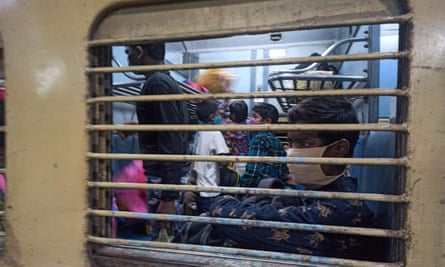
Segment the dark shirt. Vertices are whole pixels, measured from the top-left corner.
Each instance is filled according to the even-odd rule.
[[[141,124],[188,124],[188,117],[187,104],[183,101],[152,101],[150,102],[137,102],[136,108],[139,122]],[[178,131],[145,131],[139,133],[139,141],[142,154],[178,154],[183,155],[188,154],[188,148],[187,141],[189,133]],[[184,162],[164,161],[144,161],[145,175],[160,177],[163,184],[179,184],[181,178],[187,170],[188,163]],[[147,79],[144,84],[141,95],[181,94],[183,93],[174,79],[165,72],[153,72]],[[161,199],[166,200],[171,200],[178,197],[178,192],[172,191],[163,191],[161,194]]]
[[[381,260],[381,252],[377,252],[382,246],[374,246],[370,249],[364,248],[380,242],[375,238],[330,233],[243,226],[234,226],[219,224],[215,226],[219,232],[233,242],[235,247],[323,256]],[[263,204],[247,204],[227,195],[218,197],[210,207],[210,216],[216,217],[235,218],[310,224],[315,224],[360,227],[377,227],[373,215],[363,202],[358,200],[324,199],[303,199],[303,205],[296,205],[285,207],[269,203]],[[356,192],[356,179],[351,177],[342,177],[320,189],[320,191],[341,192]]]
[[[285,181],[287,176],[289,173],[286,163],[275,162],[261,163],[251,163],[247,163],[244,175],[240,178],[240,186],[245,187],[256,187],[261,180],[267,178],[277,178]],[[250,140],[247,156],[261,156],[282,157],[286,157],[286,153],[280,140],[271,132],[259,132]]]

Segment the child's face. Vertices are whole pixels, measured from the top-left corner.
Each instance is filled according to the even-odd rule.
[[[260,124],[264,123],[263,118],[260,114],[254,111],[252,111],[252,120],[253,124]]]

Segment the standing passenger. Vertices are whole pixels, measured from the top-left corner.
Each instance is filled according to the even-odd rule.
[[[256,162],[253,163],[249,162],[246,166],[244,175],[240,178],[240,186],[245,187],[256,187],[261,180],[268,178],[277,178],[285,182],[289,173],[287,165],[285,163],[277,162],[264,163]],[[263,156],[278,157],[285,157],[286,155],[283,145],[279,139],[270,131],[260,131],[252,138],[249,144],[248,156],[265,157]],[[267,103],[257,103],[252,110],[252,119],[254,124],[270,124],[278,122],[279,114],[275,106]]]
[[[250,139],[250,135],[249,131],[242,130],[244,131],[226,131],[224,134],[226,141],[229,146],[231,150],[231,154],[237,156],[247,156],[249,145]],[[243,100],[238,100],[230,103],[229,108],[230,116],[229,114],[230,123],[235,124],[247,124],[248,108],[247,104]],[[234,170],[238,172],[240,176],[244,175],[246,163],[244,162],[235,162],[233,166]]]
[[[221,155],[228,154],[229,150],[226,144],[224,137],[220,131],[197,131],[195,137],[194,154],[207,156],[214,155]],[[205,161],[197,161],[193,163],[197,176],[196,184],[203,187],[218,186],[220,183],[220,170],[217,162]],[[213,199],[221,193],[215,192],[201,192],[197,195],[192,192],[187,192],[183,200],[187,203],[196,203],[196,208],[192,215],[200,215],[201,213],[208,212]],[[220,117],[216,101],[206,100],[197,104],[197,113],[200,123],[205,124],[216,124]]]
[[[148,102],[137,102],[136,108],[139,122],[141,124],[188,124],[188,117],[187,104],[183,101],[150,101]],[[178,154],[182,155],[187,154],[188,150],[187,142],[188,138],[188,132],[172,131],[155,131],[153,132],[140,132],[139,134],[141,153],[146,154]],[[143,163],[146,176],[159,177],[162,184],[180,184],[180,179],[188,170],[188,164],[184,162],[166,161],[146,161]],[[158,65],[163,64],[165,53],[165,43],[152,43],[150,44],[127,47],[126,52],[128,56],[129,65]],[[151,71],[142,73],[147,77],[140,95],[154,95],[181,94],[183,93],[174,79],[170,76],[168,72],[160,71]],[[175,191],[162,191],[157,212],[167,214],[176,214],[175,201],[179,196],[179,192]],[[161,230],[166,229],[170,227],[170,223],[161,223]]]
[[[197,78],[196,83],[200,86],[208,89],[209,92],[214,94],[223,93],[231,93],[232,91],[231,85],[234,77],[232,73],[219,69],[208,69],[204,73]],[[217,101],[218,107],[220,114],[224,120],[228,118],[229,110],[229,105],[231,101],[230,98],[225,98],[223,99],[218,99]]]

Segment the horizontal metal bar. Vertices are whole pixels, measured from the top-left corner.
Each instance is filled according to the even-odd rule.
[[[298,72],[298,70],[284,70],[278,71],[273,73],[269,75],[269,80],[275,80],[279,79],[290,80],[314,80],[319,81],[323,80],[332,81],[339,81],[337,82],[343,81],[364,82],[368,80],[367,76],[346,75],[342,75],[334,74],[336,75],[318,74],[306,74]]]
[[[300,22],[297,24],[294,23],[288,26],[284,25],[280,25],[280,27],[274,27],[274,32],[281,31],[296,30],[319,29],[325,27],[336,27],[356,25],[385,24],[383,23],[398,23],[407,22],[411,20],[413,16],[413,12],[396,16],[389,16],[384,18],[380,17],[371,17],[356,19],[348,19],[340,23],[325,23],[321,24],[321,22],[314,23],[313,21],[307,22]],[[132,36],[120,38],[105,38],[93,40],[89,40],[86,44],[90,47],[94,47],[108,45],[121,45],[138,44],[168,39],[172,36],[166,32],[164,36],[158,34],[155,36],[149,35],[142,37],[136,37]],[[192,39],[215,38],[226,36],[232,36],[237,33],[230,29],[226,30],[218,30],[218,32],[207,32],[185,33],[183,39],[185,40]],[[241,32],[245,34],[265,33],[269,31],[259,27],[256,28],[252,28],[247,32]],[[181,38],[181,36],[175,36],[175,39]]]
[[[1,210],[3,211],[0,211],[0,217],[4,217],[5,215],[5,211]]]
[[[6,172],[6,168],[0,168],[0,174],[5,174]]]
[[[103,182],[88,181],[87,183],[88,187],[95,188],[115,188],[138,189],[155,189],[159,190],[182,191],[207,192],[217,192],[225,194],[248,194],[261,195],[284,196],[297,197],[337,199],[361,200],[396,203],[407,203],[410,199],[405,195],[374,194],[368,193],[358,193],[336,192],[313,191],[303,190],[284,190],[276,189],[256,188],[234,187],[207,187],[192,185],[161,184],[147,183],[125,183]]]
[[[121,67],[89,67],[84,70],[88,73],[110,73],[133,72],[141,72],[160,71],[177,70],[198,69],[221,68],[246,67],[259,66],[275,65],[292,64],[311,63],[315,61],[320,62],[352,61],[372,60],[391,59],[403,58],[408,57],[410,53],[406,50],[401,52],[387,52],[371,53],[342,55],[332,55],[320,57],[298,57],[275,59],[248,60],[205,63],[174,64],[148,65],[144,65]]]
[[[0,81],[0,87],[5,87],[5,81]]]
[[[222,124],[218,125],[206,124],[126,124],[120,125],[108,124],[90,124],[86,126],[86,129],[90,131],[170,131],[213,131],[217,130],[222,131],[241,131],[245,130],[252,131],[331,131],[388,131],[407,132],[407,124],[387,124],[379,123],[357,124],[299,124],[287,123],[285,124]]]
[[[279,91],[269,92],[247,93],[234,93],[212,94],[187,94],[155,95],[122,96],[106,96],[90,98],[86,100],[86,104],[93,104],[105,102],[139,102],[162,101],[189,100],[218,99],[230,98],[239,99],[269,98],[292,97],[323,96],[409,96],[409,90],[372,88],[373,89],[362,89],[340,90],[303,90],[287,91],[283,92]]]
[[[87,209],[87,215],[110,217],[120,217],[147,220],[175,221],[219,224],[241,226],[263,227],[285,229],[293,230],[312,231],[331,233],[368,236],[381,237],[386,237],[402,239],[407,239],[407,234],[405,230],[390,230],[374,228],[355,227],[311,224],[294,223],[279,221],[250,220],[246,219],[212,217],[202,216],[195,216],[177,215],[153,213],[130,212],[122,211],[103,210]]]
[[[125,246],[126,249],[131,245],[134,249],[151,251],[153,248],[160,252],[182,253],[181,257],[194,257],[198,257],[193,253],[183,253],[186,252],[194,252],[207,253],[216,257],[223,255],[225,255],[232,263],[234,258],[243,257],[249,257],[257,259],[259,261],[269,260],[288,261],[292,261],[295,265],[308,266],[308,264],[316,264],[311,266],[318,266],[321,264],[331,266],[356,267],[402,267],[403,263],[393,263],[377,262],[354,260],[316,256],[290,253],[274,252],[258,250],[251,250],[239,248],[222,247],[174,243],[150,241],[145,241],[122,239],[100,237],[89,235],[87,237],[88,242],[110,246]],[[170,251],[162,251],[167,249]]]
[[[407,166],[408,162],[407,158],[404,157],[400,158],[349,158],[327,157],[269,157],[263,156],[259,157],[251,156],[224,156],[184,155],[154,154],[129,154],[107,153],[98,153],[88,152],[87,157],[91,159],[137,159],[157,161],[201,161],[224,162],[232,161],[233,162],[256,162],[265,163],[274,162],[289,163],[312,164],[346,165],[350,164],[353,165],[373,165],[396,166]]]

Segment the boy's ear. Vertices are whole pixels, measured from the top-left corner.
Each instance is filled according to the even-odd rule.
[[[272,123],[272,119],[270,118],[266,118],[265,120],[264,118],[264,123],[267,124],[271,124]]]
[[[335,143],[333,147],[333,153],[335,153],[335,156],[342,157],[346,156],[349,152],[350,146],[350,144],[348,140],[343,138]]]
[[[210,122],[214,120],[216,115],[217,114],[213,113],[209,115],[208,120]]]
[[[143,50],[142,46],[136,46],[137,55],[137,59],[141,59],[142,58],[144,54],[144,50]]]

